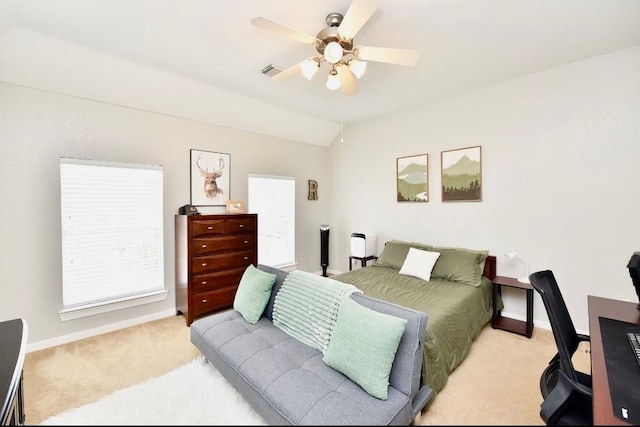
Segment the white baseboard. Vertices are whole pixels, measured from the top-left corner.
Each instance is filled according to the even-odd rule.
[[[176,309],[168,310],[136,318],[128,319],[124,321],[106,325],[99,327],[49,339],[33,343],[27,344],[27,353],[32,352],[64,344],[86,338],[122,329],[144,323],[176,315]]]

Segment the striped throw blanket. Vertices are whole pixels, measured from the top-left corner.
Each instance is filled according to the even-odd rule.
[[[288,334],[313,347],[325,353],[336,321],[341,299],[345,295],[349,295],[354,292],[362,293],[355,286],[303,271],[295,270],[288,274],[275,298],[272,319],[274,324]]]

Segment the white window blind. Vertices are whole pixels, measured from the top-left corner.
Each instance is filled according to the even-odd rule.
[[[248,211],[258,214],[258,263],[276,267],[290,266],[295,264],[295,178],[282,176],[271,176],[250,174],[248,178]]]
[[[161,166],[117,163],[60,158],[63,283],[63,309],[60,314],[75,312],[69,319],[167,298],[164,283],[163,226],[163,172]]]

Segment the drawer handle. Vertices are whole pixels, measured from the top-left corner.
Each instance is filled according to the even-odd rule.
[[[204,244],[203,243],[202,248],[206,248],[207,246],[208,245]]]
[[[203,299],[202,302],[202,303],[206,303],[209,301],[207,299]]]
[[[207,228],[208,230],[212,230],[214,228],[212,226],[208,226]]]
[[[245,255],[244,260],[248,260],[248,257],[246,256]]]
[[[207,266],[207,263],[202,263],[202,265],[203,267]]]
[[[244,227],[244,224],[240,224],[239,227],[242,228]]]
[[[245,240],[244,243],[247,244],[249,243],[248,240]]]
[[[202,283],[201,281],[202,285],[206,285],[207,283],[207,281],[202,281]]]

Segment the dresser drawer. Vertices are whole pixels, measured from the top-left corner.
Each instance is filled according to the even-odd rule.
[[[252,263],[255,264],[255,260],[251,249],[246,251],[241,251],[210,255],[193,257],[191,262],[192,267],[191,271],[193,275],[197,275],[205,273],[218,271],[232,268],[245,267]]]
[[[236,291],[238,286],[233,286],[226,288],[220,289],[208,292],[199,293],[194,295],[191,301],[194,317],[211,312],[211,311],[223,308],[232,307]]]
[[[194,293],[204,292],[238,285],[246,268],[246,267],[239,268],[210,273],[202,274],[193,276],[191,282],[191,288]]]
[[[238,234],[236,235],[227,235],[215,237],[201,237],[192,239],[191,244],[191,252],[193,256],[215,253],[224,252],[232,250],[252,249],[254,245],[254,236],[251,234]]]
[[[226,232],[229,233],[254,232],[256,228],[256,222],[254,218],[241,217],[243,218],[231,218],[226,220]]]
[[[225,219],[203,219],[201,220],[191,220],[191,230],[192,236],[220,235],[225,233]]]

